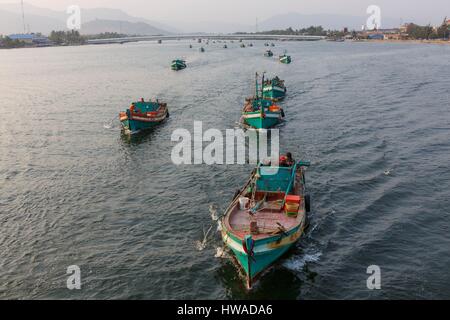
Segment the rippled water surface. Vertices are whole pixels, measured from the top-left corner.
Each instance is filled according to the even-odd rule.
[[[450,146],[449,83],[450,47],[434,45],[308,42],[279,42],[274,49],[276,55],[287,49],[295,61],[288,67],[263,56],[263,43],[243,49],[235,43],[225,50],[220,44],[209,44],[204,54],[190,48],[188,41],[172,41],[159,45],[154,43],[10,50],[0,52],[0,298],[168,299],[263,298],[309,299],[320,298],[448,298],[450,254]],[[171,134],[176,127],[192,130],[194,120],[203,121],[204,128],[232,129],[239,119],[243,98],[251,93],[255,71],[266,71],[287,80],[288,98],[282,103],[288,120],[280,126],[281,148],[313,162],[306,178],[313,203],[308,232],[298,245],[267,274],[252,293],[247,294],[230,259],[214,257],[221,242],[211,215],[215,207],[219,214],[253,168],[249,165],[212,166],[198,165],[177,167],[171,163]],[[117,122],[110,123],[130,102],[141,97],[157,96],[168,102],[171,113],[169,121],[152,132],[131,140],[121,136]],[[83,289],[73,292],[66,288],[66,270],[69,265],[80,265]],[[366,288],[367,266],[380,265],[382,273],[382,290],[371,291]],[[186,57],[189,69],[176,73],[169,70],[169,61],[176,57]],[[206,241],[201,243],[211,225]]]

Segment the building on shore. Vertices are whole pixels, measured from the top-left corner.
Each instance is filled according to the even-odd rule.
[[[48,46],[52,44],[50,40],[46,37],[39,34],[29,33],[31,34],[12,34],[8,36],[11,40],[17,40],[25,43],[29,45],[42,46]]]

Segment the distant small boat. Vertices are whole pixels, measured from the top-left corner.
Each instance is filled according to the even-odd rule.
[[[278,166],[270,164],[264,165],[260,164],[253,171],[247,183],[239,190],[229,206],[220,222],[222,240],[233,254],[245,276],[247,289],[251,289],[259,277],[297,242],[303,234],[307,224],[307,214],[310,210],[310,196],[306,193],[305,168],[311,165],[308,161],[295,161],[290,154],[281,156]]]
[[[191,46],[190,44],[189,48],[193,48],[192,44]]]
[[[271,43],[271,47],[275,47],[275,44],[273,43]]]
[[[200,37],[198,40],[198,43],[202,43],[202,39]]]
[[[228,47],[226,44],[222,47],[225,49],[229,48]]]
[[[269,43],[265,43],[264,46],[268,47],[269,45]]]
[[[202,46],[199,50],[201,52],[205,52],[205,50]]]
[[[249,47],[253,47],[253,44],[251,43],[250,42]]]
[[[243,48],[245,48],[246,47],[244,43],[241,43],[240,47]]]
[[[274,55],[272,51],[271,50],[267,50],[264,54],[265,57],[272,57]]]
[[[284,54],[279,57],[279,61],[282,63],[286,64],[290,64],[292,61],[291,56],[290,56],[285,53],[286,54]]]
[[[169,117],[169,112],[166,103],[162,103],[157,100],[155,102],[145,101],[142,98],[141,101],[132,103],[129,109],[123,112],[119,112],[119,119],[121,123],[123,131],[128,134],[135,134],[143,130],[150,129],[163,122],[167,118]]]
[[[159,44],[163,43],[162,42],[162,40],[160,39],[156,42]]]
[[[181,70],[186,68],[187,66],[185,60],[179,59],[175,59],[177,60],[173,60],[171,64],[171,69],[175,71]]]
[[[275,101],[281,100],[285,97],[287,90],[284,83],[284,80],[281,80],[277,75],[275,78],[264,81],[263,86],[263,98],[268,99]]]
[[[285,116],[285,114],[282,108],[274,104],[272,100],[263,98],[262,89],[263,85],[261,85],[261,91],[258,83],[258,74],[256,74],[255,89],[255,96],[250,98],[246,99],[242,112],[242,117],[243,125],[256,129],[268,129],[276,125],[282,121]],[[264,74],[262,78],[262,83],[264,83]]]

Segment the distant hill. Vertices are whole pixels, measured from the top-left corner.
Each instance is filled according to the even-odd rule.
[[[325,29],[340,30],[346,27],[350,29],[361,30],[362,25],[366,23],[368,16],[355,16],[343,15],[321,14],[308,15],[297,13],[288,13],[286,14],[276,15],[260,23],[259,28],[260,31],[285,29],[290,27],[297,29],[313,26],[323,26]],[[382,28],[388,28],[397,27],[401,24],[399,20],[386,17],[382,17]]]
[[[120,22],[139,23],[147,24],[148,26],[141,25],[140,27],[135,26],[130,29],[135,28],[150,31],[152,27],[157,30],[159,34],[163,34],[178,33],[179,31],[167,25],[144,18],[130,16],[122,10],[105,8],[95,8],[93,9],[82,9],[81,13],[82,21],[82,25],[90,25],[87,23],[97,20],[117,20],[120,25]],[[25,3],[26,24],[29,28],[31,32],[40,32],[44,34],[48,34],[53,30],[65,30],[68,16],[65,11],[57,11],[38,7]],[[18,33],[23,32],[23,27],[20,3],[12,3],[10,4],[0,4],[0,34]],[[80,29],[81,33],[90,34],[90,32],[85,32]]]
[[[80,33],[86,35],[101,34],[99,33],[113,32],[121,34],[136,35],[160,35],[168,33],[163,30],[154,27],[146,23],[140,22],[134,22],[111,20],[101,20],[97,19],[83,24],[81,28]]]

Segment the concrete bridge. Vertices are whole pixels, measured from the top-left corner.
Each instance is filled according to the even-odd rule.
[[[316,41],[325,39],[326,37],[320,36],[292,35],[249,34],[219,34],[215,35],[199,34],[194,34],[186,35],[153,36],[141,36],[120,38],[104,39],[92,39],[87,41],[88,44],[99,44],[122,43],[144,41],[152,41],[182,40],[190,39],[195,40],[199,39],[218,40],[234,40],[238,41],[241,40],[245,41],[252,40],[263,40],[286,41]]]

